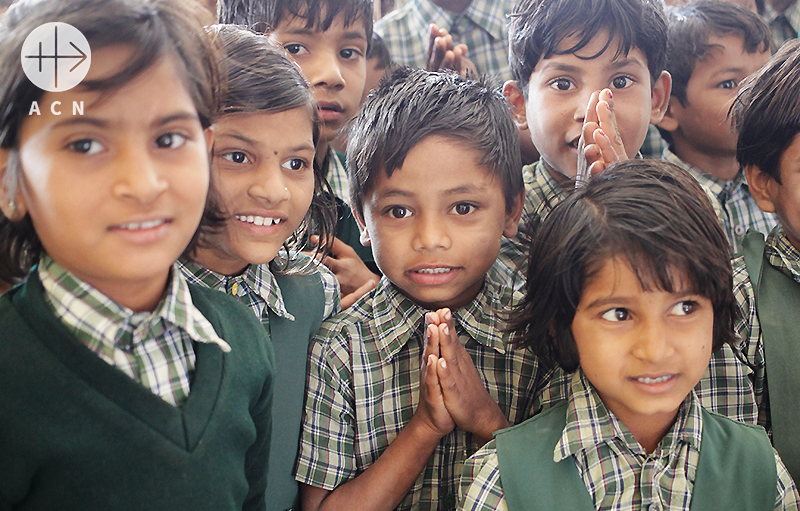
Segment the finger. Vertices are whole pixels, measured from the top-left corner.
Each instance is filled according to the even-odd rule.
[[[439,334],[440,358],[445,359],[451,364],[453,371],[457,371],[459,363],[458,360],[460,346],[455,335],[455,331],[446,323],[438,325]]]
[[[624,144],[618,129],[612,93],[609,89],[604,89],[601,94],[597,109],[597,113],[599,121],[599,125],[611,141],[617,154],[622,158],[627,158],[627,154],[625,151]]]
[[[336,259],[332,257],[326,257],[320,262],[329,269],[336,275],[342,270],[343,265]]]
[[[436,355],[437,358],[441,356],[440,338],[438,326],[436,325],[428,325],[428,346],[427,355],[432,355],[430,354]]]
[[[448,402],[452,403],[453,401],[458,399],[457,395],[458,389],[453,373],[451,371],[451,364],[448,364],[447,360],[443,358],[439,358],[437,362],[437,378],[443,395],[448,395]]]
[[[599,99],[600,91],[596,91],[591,94],[587,107],[584,119],[584,124],[591,122],[599,124],[599,119],[597,116],[597,106]]]
[[[601,154],[600,159],[606,167],[611,164],[620,160],[622,156],[617,151],[614,144],[607,135],[604,130],[599,129],[595,131],[594,137],[598,148]]]
[[[370,280],[363,285],[351,293],[341,298],[341,303],[342,309],[346,309],[354,303],[372,289],[376,287],[378,281]]]
[[[428,356],[425,374],[425,385],[429,398],[433,398],[440,402],[442,396],[440,381],[438,375],[438,357],[432,354]]]
[[[462,59],[467,58],[468,56],[468,47],[466,44],[460,43],[454,47],[456,48],[454,49],[459,49]]]
[[[454,69],[455,56],[452,50],[448,50],[445,54],[438,69],[439,70]]]
[[[435,40],[439,35],[439,27],[435,24],[431,24],[429,27],[429,37],[427,53],[426,58],[426,63],[430,64],[435,44]]]

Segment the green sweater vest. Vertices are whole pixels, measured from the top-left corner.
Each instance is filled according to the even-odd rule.
[[[190,396],[183,407],[173,407],[117,369],[104,362],[73,337],[50,311],[37,273],[33,271],[25,284],[0,297],[0,470],[0,510],[215,510],[264,509],[270,435],[274,357],[263,328],[252,313],[234,300],[216,291],[190,286],[193,302],[233,350],[225,355],[216,345],[195,343],[196,365]]]
[[[740,510],[773,510],[777,489],[777,468],[772,448],[763,428],[738,423],[703,409],[703,429],[700,454],[692,497],[691,511]],[[566,423],[567,402],[562,402],[550,409],[520,424],[496,433],[496,440],[499,468],[505,498],[509,511],[567,509],[578,511],[594,509],[593,502],[572,458],[565,459],[557,463],[553,461],[553,451],[561,436]]]

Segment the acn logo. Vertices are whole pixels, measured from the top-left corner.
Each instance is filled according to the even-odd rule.
[[[42,89],[51,92],[61,92],[69,90],[78,85],[88,72],[91,64],[91,53],[88,42],[82,33],[71,25],[59,22],[50,22],[39,26],[30,33],[23,44],[21,54],[23,71],[33,84]]]

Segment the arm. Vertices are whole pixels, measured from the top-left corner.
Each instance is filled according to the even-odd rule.
[[[323,259],[322,263],[334,273],[338,279],[341,291],[341,308],[346,309],[378,284],[380,277],[371,272],[352,248],[335,237],[331,247],[331,255]]]
[[[599,174],[612,163],[629,158],[625,150],[617,125],[614,109],[612,93],[610,89],[603,89],[592,94],[588,104],[578,148],[579,153],[577,182],[587,182],[590,176]]]
[[[437,328],[430,328],[431,340],[440,345],[441,356],[438,362],[438,373],[446,408],[459,428],[473,433],[478,441],[482,445],[491,440],[495,431],[511,425],[494,399],[490,396],[471,358],[459,340],[456,334],[452,315],[449,309],[441,309],[434,313],[429,313],[432,322]]]

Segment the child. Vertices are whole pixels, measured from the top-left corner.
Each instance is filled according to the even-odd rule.
[[[568,372],[578,369],[570,384],[569,399],[518,426],[496,434],[496,438],[464,466],[462,509],[571,509],[796,509],[799,497],[795,486],[763,430],[703,410],[692,389],[706,370],[712,350],[734,340],[733,324],[736,316],[726,238],[702,189],[689,174],[670,164],[653,160],[630,160],[616,165],[552,209],[533,235],[525,299],[517,307],[508,326],[516,331],[515,344],[532,350],[544,365],[556,365]]]
[[[526,196],[521,228],[535,215],[543,215],[570,190],[578,172],[579,153],[590,161],[596,161],[595,172],[602,170],[602,163],[636,156],[650,124],[660,121],[666,109],[670,90],[670,75],[663,71],[666,48],[666,23],[660,0],[525,0],[518,5],[510,26],[510,58],[513,80],[505,84],[504,93],[514,108],[520,125],[529,129],[533,144],[541,155],[539,163],[523,168]],[[524,275],[528,237],[522,228],[516,238],[504,243],[501,259],[504,265]],[[582,132],[586,148],[580,144]]]
[[[188,285],[173,263],[194,237],[204,214],[209,186],[208,147],[217,79],[214,51],[193,10],[195,4],[176,0],[40,0],[15,2],[0,25],[0,157],[2,257],[19,272],[36,262],[26,281],[0,297],[0,439],[0,509],[118,509],[223,510],[264,509],[271,422],[273,358],[271,345],[258,321],[239,303],[214,291]],[[89,40],[92,65],[82,83],[66,92],[44,92],[26,79],[21,64],[22,44],[34,28],[53,21],[70,24]],[[209,228],[215,209],[209,208],[203,228]],[[31,113],[35,101],[41,114]]]
[[[322,194],[327,183],[314,164],[315,142],[318,135],[316,108],[309,89],[296,67],[264,37],[235,26],[217,25],[214,30],[222,55],[221,70],[227,77],[225,94],[221,101],[221,116],[214,124],[212,171],[226,217],[225,229],[204,238],[201,245],[183,261],[182,269],[188,281],[229,293],[250,307],[266,328],[273,343],[277,360],[274,392],[281,398],[275,402],[273,440],[270,450],[269,497],[268,508],[282,510],[294,507],[298,492],[293,472],[297,452],[304,391],[308,342],[323,320],[339,310],[339,291],[335,276],[313,259],[297,252],[305,230],[313,222],[321,233],[329,233],[334,222],[333,209],[327,206]],[[323,241],[332,238],[322,234]]]
[[[771,38],[769,28],[757,14],[731,3],[707,0],[686,4],[669,10],[667,69],[674,79],[669,107],[659,126],[670,145],[663,153],[663,159],[686,169],[719,201],[723,211],[724,229],[734,252],[738,252],[745,232],[752,228],[766,235],[778,223],[775,214],[761,212],[752,196],[736,158],[736,137],[731,128],[728,112],[742,81],[769,61]]]
[[[369,243],[384,277],[378,286],[343,313],[324,323],[313,343],[298,470],[304,511],[331,508],[363,509],[454,509],[461,464],[497,430],[531,416],[533,398],[541,382],[534,356],[504,347],[501,319],[494,310],[512,302],[512,292],[494,265],[503,235],[514,235],[522,205],[522,186],[515,128],[503,98],[485,83],[468,81],[455,75],[400,68],[384,81],[364,106],[349,134],[348,166],[350,170],[351,200],[365,243]]]
[[[349,205],[347,172],[341,155],[337,155],[330,145],[340,129],[358,113],[365,84],[367,70],[366,57],[372,35],[372,0],[227,0],[222,3],[222,22],[244,25],[266,31],[273,43],[285,49],[302,70],[311,86],[321,122],[316,161],[321,167],[339,204],[340,223],[336,232],[357,233]],[[364,249],[355,236],[331,244],[332,257],[324,260],[337,276],[342,287],[342,305],[346,308],[367,291],[376,285],[379,278],[369,251]]]
[[[741,350],[751,368],[759,409],[758,422],[772,432],[773,442],[793,477],[800,477],[800,427],[797,420],[798,400],[800,385],[796,368],[800,353],[797,347],[797,315],[800,285],[800,172],[800,90],[796,87],[800,76],[800,43],[794,41],[785,45],[742,89],[734,106],[734,124],[738,132],[737,159],[744,168],[751,193],[762,210],[776,213],[780,221],[764,242],[763,235],[754,232],[745,236],[743,243],[743,257],[734,260],[734,293],[744,318],[736,329],[743,340]]]

